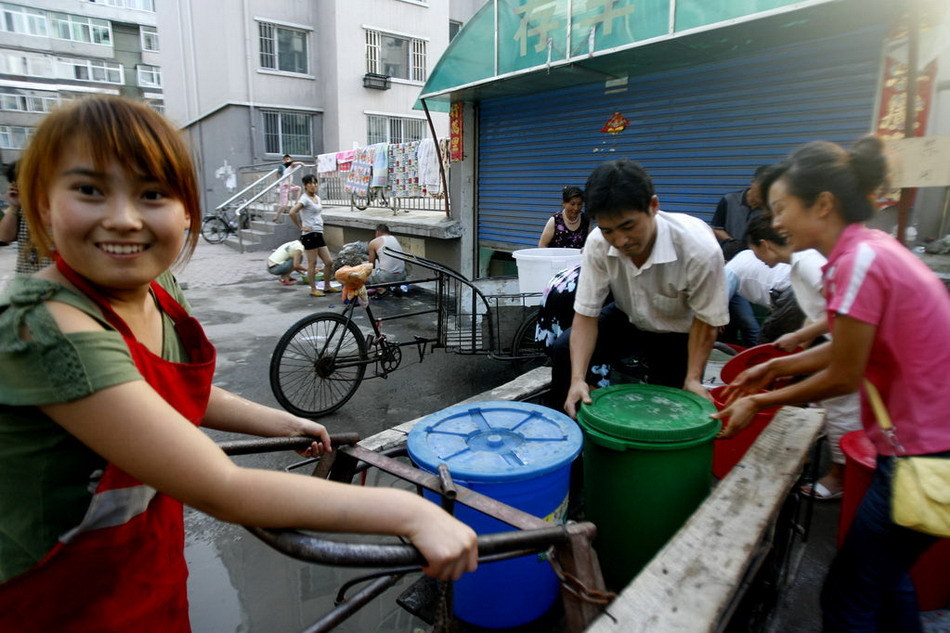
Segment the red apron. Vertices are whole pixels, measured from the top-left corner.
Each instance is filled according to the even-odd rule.
[[[0,585],[0,632],[44,632],[97,633],[125,631],[139,633],[189,633],[183,517],[181,503],[141,483],[112,464],[107,465],[82,523],[63,537],[34,568]],[[163,311],[170,316],[192,363],[171,363],[149,351],[135,339],[128,327],[98,292],[59,259],[56,265],[71,282],[99,305],[109,323],[122,334],[137,368],[149,385],[186,418],[198,426],[207,409],[216,354],[199,324],[155,281],[150,286]]]

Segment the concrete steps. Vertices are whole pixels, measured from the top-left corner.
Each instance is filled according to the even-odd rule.
[[[249,252],[272,251],[285,242],[299,238],[299,231],[289,218],[286,213],[281,216],[281,223],[277,224],[273,221],[276,215],[275,205],[269,204],[260,204],[251,206],[253,216],[248,229],[240,229],[240,238],[235,234],[229,235],[223,243],[234,250],[241,251],[243,241],[243,252]]]

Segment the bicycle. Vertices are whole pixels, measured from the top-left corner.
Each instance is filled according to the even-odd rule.
[[[414,284],[434,282],[436,286],[436,304],[433,308],[377,318],[368,302],[362,306],[373,331],[365,335],[353,320],[359,302],[352,301],[340,312],[327,311],[311,314],[293,324],[280,338],[272,355],[269,371],[270,384],[276,399],[286,410],[303,417],[317,418],[337,410],[352,397],[364,379],[385,376],[399,368],[402,360],[402,348],[411,345],[416,347],[421,362],[429,348],[442,348],[460,354],[485,354],[494,359],[521,363],[524,371],[547,360],[543,348],[533,340],[538,310],[528,303],[540,293],[516,293],[486,294],[474,283],[453,270],[431,260],[395,251],[387,251],[393,256],[432,272],[434,276],[407,282]],[[382,322],[426,314],[437,314],[435,336],[414,335],[411,341],[397,342],[390,339],[381,329]],[[507,280],[478,280],[482,286]],[[514,336],[507,338],[512,322],[517,323]],[[371,284],[367,288],[391,286],[386,284]],[[502,339],[512,341],[507,347],[501,344]],[[373,366],[372,375],[366,376],[369,366]]]
[[[261,217],[259,213],[252,211],[246,200],[242,199],[233,204],[218,210],[214,213],[204,216],[201,227],[201,235],[208,242],[214,244],[222,242],[231,234],[235,234],[241,229],[248,229],[252,220]],[[237,214],[232,209],[243,209],[243,213]]]
[[[362,195],[355,193],[351,193],[351,204],[357,209],[362,211],[371,206],[387,208],[393,209],[394,214],[399,208],[399,199],[395,197],[387,196],[385,187],[369,187],[366,194]]]

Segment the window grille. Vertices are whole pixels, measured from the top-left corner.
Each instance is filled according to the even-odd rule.
[[[425,81],[426,73],[427,44],[425,40],[400,36],[373,30],[366,30],[366,44],[365,48],[366,62],[366,73],[375,74],[413,81]]]
[[[378,31],[366,30],[366,73],[381,74],[379,71],[380,53],[380,34]]]
[[[271,154],[288,154],[298,156],[312,156],[311,116],[307,114],[275,111],[262,111],[263,123],[264,144],[265,152]]]
[[[308,73],[309,66],[307,32],[302,30],[288,28],[265,22],[259,22],[259,31],[260,64],[262,68],[274,70],[304,74]]]
[[[424,82],[426,78],[426,42],[422,40],[414,40],[412,42],[412,53],[411,64],[412,80],[417,81]]]
[[[367,115],[367,144],[370,145],[383,142],[394,143],[401,143],[424,139],[427,135],[426,123],[424,119],[420,119],[401,117],[393,117],[381,115]]]

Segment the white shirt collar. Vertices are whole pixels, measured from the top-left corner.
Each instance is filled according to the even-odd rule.
[[[658,210],[655,219],[657,235],[651,253],[642,267],[636,270],[644,270],[656,264],[675,262],[677,258],[671,230],[663,212]],[[623,253],[610,244],[607,252],[608,256],[619,257],[636,269],[635,264]]]

